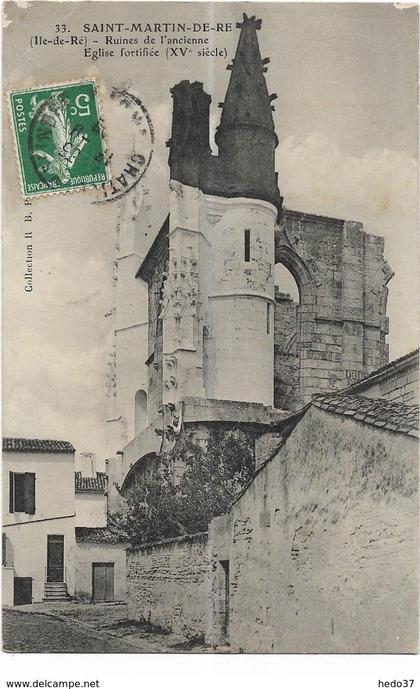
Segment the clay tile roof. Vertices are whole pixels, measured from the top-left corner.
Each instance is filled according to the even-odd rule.
[[[102,472],[96,472],[96,477],[83,477],[81,472],[75,472],[75,492],[93,492],[104,493],[107,483],[106,479],[107,477],[106,473]]]
[[[63,453],[74,453],[75,449],[71,443],[66,441],[58,440],[27,438],[21,438],[3,437],[3,452],[11,451],[18,452],[40,452]]]
[[[352,394],[359,391],[362,392],[371,385],[380,380],[386,375],[391,373],[395,369],[397,371],[407,367],[418,367],[419,352],[419,348],[416,349],[394,360],[375,370],[365,377],[349,386],[348,391]]]
[[[129,543],[128,538],[125,538],[121,535],[113,532],[109,529],[105,527],[102,528],[98,527],[76,527],[75,530],[76,541],[90,543],[120,544]]]
[[[411,361],[415,363],[418,358],[419,354],[419,347],[418,349],[413,350],[406,354],[399,357],[399,358],[395,359],[381,367],[373,371],[368,377],[372,377],[377,375],[380,373],[390,370],[403,363]]]
[[[313,405],[331,413],[339,414],[385,429],[407,434],[415,437],[419,437],[419,411],[417,405],[411,406],[396,402],[380,399],[372,399],[360,396],[340,393],[316,395],[312,400]]]

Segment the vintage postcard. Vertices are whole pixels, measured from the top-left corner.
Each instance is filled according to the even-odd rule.
[[[14,653],[416,654],[418,646],[418,329],[417,67],[418,7],[383,3],[41,2],[6,2],[3,6],[3,496],[2,561],[3,650]]]

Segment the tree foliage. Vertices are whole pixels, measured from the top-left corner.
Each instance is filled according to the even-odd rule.
[[[225,512],[238,494],[249,481],[254,471],[254,444],[250,438],[232,431],[219,430],[211,432],[205,442],[197,442],[192,434],[184,433],[179,437],[172,450],[161,455],[156,459],[151,470],[143,473],[126,495],[126,510],[117,514],[109,515],[109,527],[127,535],[133,545],[194,533],[206,530],[211,519]]]

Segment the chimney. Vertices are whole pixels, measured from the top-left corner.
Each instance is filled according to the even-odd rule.
[[[80,461],[81,471],[82,477],[91,478],[96,477],[96,457],[95,453],[85,452],[80,452]]]
[[[170,149],[169,162],[171,179],[176,180],[188,185],[198,187],[200,175],[200,161],[212,154],[209,142],[209,112],[211,97],[204,91],[202,82],[191,83],[185,79],[170,89],[173,100],[172,130],[171,139],[166,143]]]

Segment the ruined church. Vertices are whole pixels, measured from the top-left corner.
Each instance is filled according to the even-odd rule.
[[[198,82],[181,81],[171,91],[173,102],[172,134],[169,143],[169,213],[146,255],[142,255],[141,228],[130,223],[120,228],[117,264],[115,351],[116,374],[109,420],[112,452],[119,451],[114,468],[121,484],[159,451],[159,440],[153,430],[169,425],[177,429],[181,423],[203,427],[216,423],[251,424],[256,436],[267,431],[276,421],[306,404],[314,394],[338,391],[388,363],[387,284],[393,273],[383,257],[384,239],[366,233],[360,223],[288,210],[284,205],[274,161],[278,140],[273,120],[275,94],[269,94],[265,78],[269,58],[261,58],[257,37],[261,21],[244,16],[235,58],[228,66],[230,78],[215,138],[219,155],[212,155],[209,139],[209,113],[211,98]],[[275,264],[285,265],[295,280],[300,294],[298,304],[275,286]]]
[[[165,430],[170,428],[175,436],[185,427],[203,439],[215,427],[247,434],[255,450],[256,475],[226,513],[212,521],[207,532],[132,548],[127,554],[129,614],[191,638],[201,638],[215,650],[228,647],[234,652],[413,652],[417,649],[418,425],[418,350],[388,364],[387,285],[393,273],[383,257],[384,239],[365,232],[361,223],[289,210],[282,197],[274,161],[278,140],[273,121],[275,94],[269,94],[265,76],[269,59],[260,55],[257,34],[262,21],[243,15],[235,58],[227,67],[230,77],[215,138],[218,154],[213,154],[209,138],[210,97],[199,82],[182,81],[172,88],[173,111],[169,153],[169,212],[149,249],[144,251],[144,234],[138,224],[122,222],[118,229],[115,269],[115,348],[111,366],[109,425],[109,509],[118,509],[125,493],[165,448]],[[299,292],[298,304],[276,286],[275,265],[282,264],[293,276]]]

